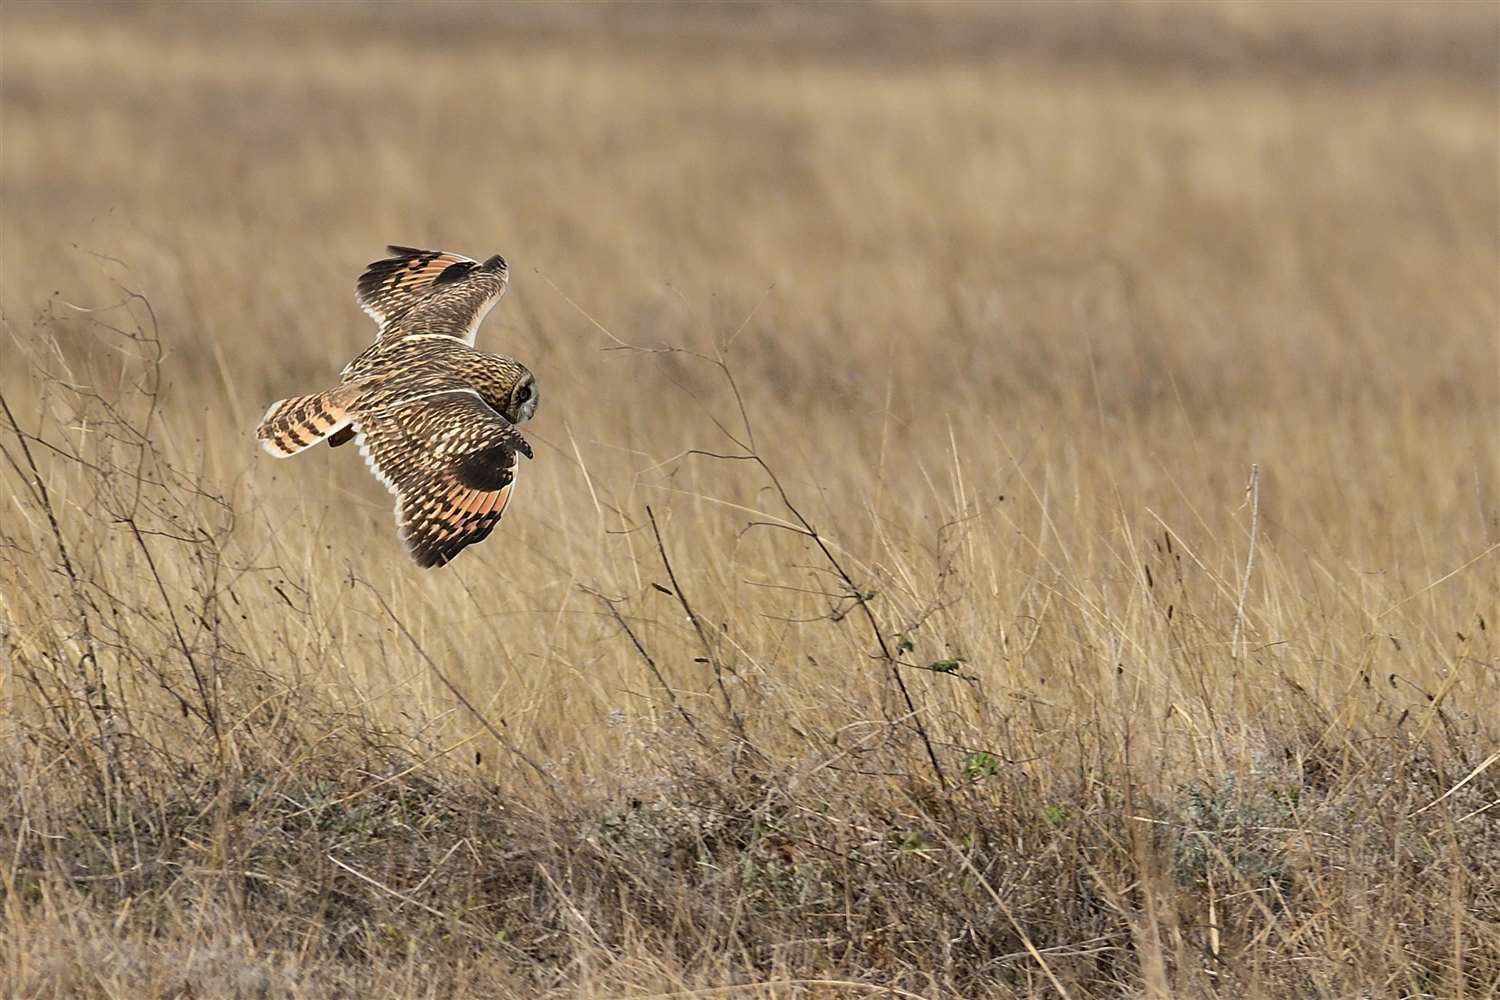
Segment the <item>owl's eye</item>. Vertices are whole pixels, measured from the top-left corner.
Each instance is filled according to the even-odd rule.
[[[518,401],[523,403],[527,401],[532,397],[533,391],[533,386],[529,383],[522,387],[519,394]]]

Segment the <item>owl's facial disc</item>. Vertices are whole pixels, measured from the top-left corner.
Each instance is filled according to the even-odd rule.
[[[513,396],[512,405],[516,423],[522,423],[531,419],[535,412],[539,401],[539,392],[536,385],[535,379],[528,374],[518,385]]]

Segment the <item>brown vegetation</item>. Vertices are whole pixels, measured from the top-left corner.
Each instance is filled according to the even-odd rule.
[[[0,649],[0,978],[5,996],[1500,997],[1500,454],[1495,11],[1492,5],[667,7],[37,7],[0,9]],[[517,499],[495,536],[441,572],[418,571],[398,548],[386,495],[347,448],[275,463],[250,436],[269,400],[324,385],[372,333],[352,303],[353,277],[386,241],[508,255],[514,284],[480,341],[527,360],[543,389]]]

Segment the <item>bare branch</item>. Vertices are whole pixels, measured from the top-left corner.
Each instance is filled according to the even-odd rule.
[[[647,504],[646,511],[656,542],[661,560],[670,580],[673,594],[683,609],[696,632],[706,656],[713,670],[716,682],[732,724],[741,739],[745,738],[743,722],[734,707],[732,699],[723,679],[724,668],[698,616],[691,606],[678,581],[669,558],[652,508]]]
[[[707,742],[692,717],[681,704],[675,693],[662,674],[654,660],[619,611],[614,602],[600,592],[586,587],[581,587],[584,592],[589,593],[601,602],[631,641],[653,676],[667,694],[670,702],[701,744],[707,746]]]

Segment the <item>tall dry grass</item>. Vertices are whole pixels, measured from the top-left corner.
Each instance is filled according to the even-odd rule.
[[[1500,397],[1495,12],[1489,5],[929,7],[43,7],[9,3],[0,13],[1,623],[5,653],[0,956],[8,994],[30,996],[1495,996],[1500,993],[1500,673]],[[387,495],[344,450],[273,463],[249,436],[267,401],[324,385],[372,333],[349,299],[358,269],[391,241],[508,255],[515,281],[481,338],[536,370],[544,394],[517,500],[495,536],[440,573],[412,568],[395,541]]]

